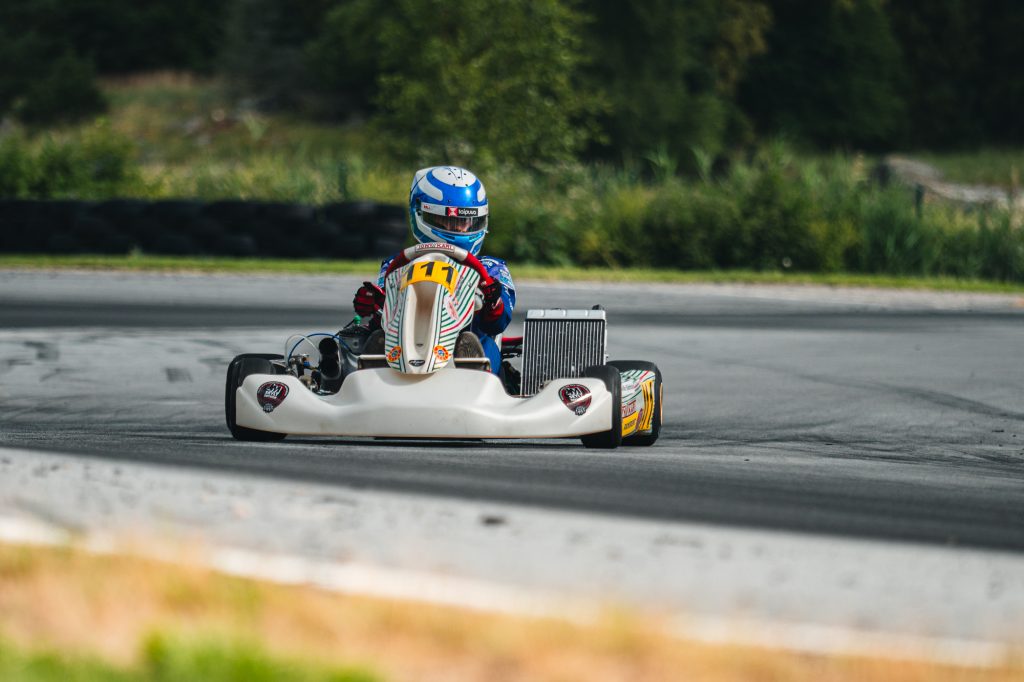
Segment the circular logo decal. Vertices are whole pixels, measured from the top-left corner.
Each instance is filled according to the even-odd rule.
[[[259,387],[257,391],[257,400],[259,404],[266,413],[270,413],[284,401],[287,396],[289,390],[286,384],[279,382],[266,382]]]
[[[402,350],[401,346],[395,346],[388,352],[386,357],[389,362],[394,362],[398,360],[401,356]]]
[[[436,358],[438,362],[447,362],[450,357],[450,352],[443,346],[439,345],[434,348],[434,353]]]
[[[591,403],[592,398],[590,390],[583,385],[575,384],[568,384],[560,389],[558,393],[559,397],[566,406],[578,416],[585,414]]]

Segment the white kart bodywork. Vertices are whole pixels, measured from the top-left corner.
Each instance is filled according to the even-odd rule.
[[[496,439],[576,437],[610,431],[621,407],[603,380],[596,378],[553,379],[532,397],[509,396],[501,380],[489,370],[486,358],[461,359],[454,357],[458,334],[470,325],[477,304],[476,291],[482,277],[490,278],[482,264],[464,250],[444,243],[413,245],[392,263],[385,280],[386,298],[383,317],[384,356],[360,356],[360,367],[365,357],[389,366],[362,368],[347,375],[336,394],[315,393],[294,374],[253,374],[245,377],[234,393],[234,417],[236,426],[275,434],[304,435]]]
[[[509,396],[496,376],[489,372],[450,366],[430,374],[403,374],[391,368],[363,369],[350,375],[336,395],[320,396],[312,393],[296,377],[285,375],[254,375],[246,377],[236,393],[236,418],[238,425],[259,430],[298,435],[452,438],[543,438],[576,437],[611,429],[613,407],[611,394],[600,379],[580,378],[551,381],[538,395],[527,398]],[[256,399],[259,388],[266,382],[276,382],[288,386],[287,396],[270,412],[265,412]],[[578,414],[559,397],[560,389],[570,384],[581,385],[590,391],[590,403],[583,414]]]

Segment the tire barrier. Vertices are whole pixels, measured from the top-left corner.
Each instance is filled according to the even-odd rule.
[[[185,199],[161,200],[114,199],[104,201],[0,199],[0,253],[31,253],[120,255],[137,251],[159,255],[357,259],[385,258],[410,243],[406,207],[364,201],[335,203],[319,206],[292,203],[228,200],[207,202]]]

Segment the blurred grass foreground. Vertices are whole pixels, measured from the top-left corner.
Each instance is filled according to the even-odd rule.
[[[669,636],[658,619],[611,609],[594,624],[575,624],[561,620],[488,614],[446,607],[337,594],[302,586],[284,586],[225,576],[200,567],[200,553],[176,566],[128,556],[95,556],[70,547],[40,548],[0,544],[0,679],[9,682],[379,682],[390,680],[490,682],[501,680],[617,682],[621,680],[735,682],[755,680],[832,681],[1007,682],[1020,679],[1021,668],[1010,661],[984,669],[905,661],[785,652],[740,646],[699,644]]]

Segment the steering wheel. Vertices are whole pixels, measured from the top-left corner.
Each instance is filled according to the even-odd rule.
[[[494,280],[487,271],[486,268],[478,258],[465,249],[443,242],[432,242],[413,245],[403,250],[390,263],[384,275],[384,281],[395,270],[408,264],[414,259],[422,255],[430,253],[440,253],[468,266],[478,273],[480,280],[478,286],[482,287],[492,285]]]

